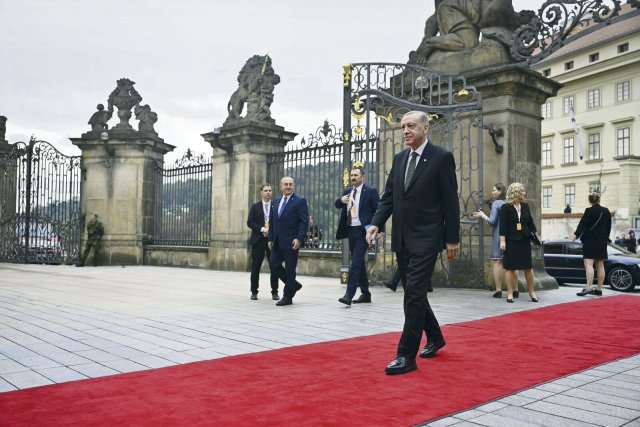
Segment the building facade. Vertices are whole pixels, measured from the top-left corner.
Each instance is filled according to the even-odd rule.
[[[591,27],[573,41],[567,39],[565,46],[531,68],[564,85],[556,95],[541,106],[542,124],[541,146],[542,188],[542,218],[557,218],[569,205],[574,214],[583,212],[588,205],[588,193],[600,190],[603,205],[616,212],[617,229],[612,234],[621,232],[625,228],[640,228],[640,10],[626,10],[609,25],[601,24]],[[545,233],[544,238],[566,237]]]

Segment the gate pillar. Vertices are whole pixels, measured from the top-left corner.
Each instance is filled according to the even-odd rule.
[[[250,231],[246,224],[250,206],[260,199],[260,186],[268,180],[267,154],[283,153],[285,145],[298,134],[286,131],[283,127],[267,122],[244,119],[237,120],[202,135],[205,141],[209,142],[213,149],[212,210],[211,208],[211,239],[209,247],[209,268],[218,270],[243,271],[250,271],[250,250],[248,239]],[[275,199],[279,191],[279,183],[271,182]]]
[[[464,72],[467,82],[481,92],[483,100],[483,122],[485,127],[483,156],[484,180],[482,187],[487,195],[494,183],[501,182],[508,186],[511,182],[521,182],[526,188],[526,200],[530,207],[536,226],[541,227],[541,105],[550,97],[555,96],[562,85],[527,68],[515,65],[506,65],[498,68]],[[537,288],[557,288],[557,282],[545,272],[542,248],[533,247],[534,275]],[[485,252],[490,254],[491,234],[491,227],[485,227]],[[491,266],[487,264],[485,270],[485,283],[492,283]],[[499,153],[500,149],[496,144],[502,146],[503,152]]]
[[[81,187],[81,213],[83,217],[92,212],[96,212],[105,229],[100,254],[99,265],[143,265],[143,243],[150,238],[154,231],[154,215],[156,203],[162,203],[161,196],[154,190],[154,162],[162,163],[164,155],[176,147],[166,143],[153,132],[148,132],[114,128],[107,131],[93,131],[85,133],[79,138],[70,138],[73,144],[82,150],[83,181]]]

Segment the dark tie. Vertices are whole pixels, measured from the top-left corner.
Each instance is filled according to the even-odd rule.
[[[285,196],[281,204],[280,205],[278,213],[278,217],[280,217],[288,200],[288,198],[289,197]]]
[[[409,163],[407,172],[405,180],[404,187],[405,191],[406,191],[410,183],[416,167],[416,158],[418,157],[418,153],[416,152],[412,152],[411,155],[412,157]]]
[[[350,201],[351,201],[351,205],[352,205],[350,209],[348,209],[347,225],[349,225],[350,226],[352,222],[352,217],[351,212],[355,203],[355,201],[357,193],[357,189],[353,189],[353,194]]]

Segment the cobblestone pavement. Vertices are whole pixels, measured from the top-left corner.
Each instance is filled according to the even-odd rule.
[[[276,307],[270,297],[267,274],[261,277],[262,289],[258,301],[250,301],[249,273],[154,267],[88,267],[0,264],[0,392],[74,380],[148,369],[290,346],[402,330],[402,291],[395,293],[380,287],[372,289],[373,303],[347,307],[336,301],[345,291],[334,278],[300,277],[303,288],[290,307]],[[428,424],[435,427],[446,426],[640,426],[640,353],[543,384]],[[575,287],[563,287],[559,290],[539,291],[540,303],[532,305],[526,297],[507,305],[504,299],[491,298],[492,291],[436,288],[428,297],[441,324],[454,323],[577,300]],[[605,288],[603,297],[619,294]],[[629,319],[640,327],[640,313],[636,319]],[[382,375],[387,358],[382,359],[380,369]],[[389,360],[394,356],[394,349],[390,349]],[[631,294],[640,297],[640,289]]]

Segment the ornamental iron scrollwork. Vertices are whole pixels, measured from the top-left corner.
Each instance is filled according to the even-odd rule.
[[[337,129],[335,125],[329,123],[326,118],[323,125],[317,128],[317,130],[313,133],[308,134],[307,138],[301,138],[300,145],[302,149],[307,149],[316,147],[325,148],[337,145],[342,143],[342,131]]]
[[[522,25],[514,31],[510,51],[511,56],[517,61],[525,61],[532,65],[539,62],[565,45],[566,39],[576,35],[580,31],[584,31],[600,23],[609,23],[614,18],[620,16],[621,6],[621,0],[589,0],[585,1],[571,0],[551,0],[544,3],[539,10],[537,16],[532,16],[528,23]],[[640,0],[629,0],[625,3],[636,9],[640,9]],[[580,35],[586,35],[588,30]]]

